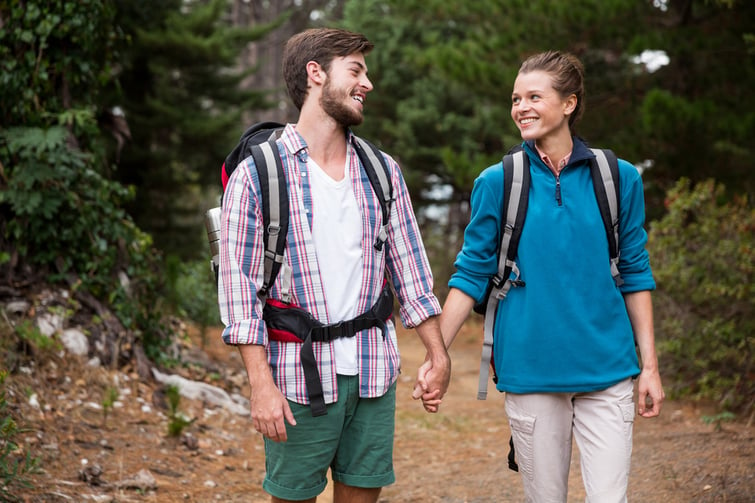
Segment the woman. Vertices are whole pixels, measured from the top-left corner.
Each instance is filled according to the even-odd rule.
[[[651,291],[655,287],[645,246],[643,186],[639,173],[631,164],[620,159],[620,271],[624,284],[617,287],[610,270],[607,240],[593,190],[588,160],[594,155],[572,130],[584,109],[583,67],[577,58],[569,54],[548,51],[528,58],[521,66],[513,87],[511,116],[520,131],[531,172],[528,211],[516,258],[523,286],[511,288],[505,300],[499,303],[495,326],[493,357],[498,376],[497,389],[506,393],[505,405],[527,501],[566,502],[572,436],[578,445],[588,502],[625,502],[629,474],[634,413],[633,380],[637,378],[639,416],[658,416],[664,397],[654,343]],[[474,304],[483,298],[488,281],[497,271],[497,249],[502,207],[502,164],[487,168],[475,182],[471,200],[471,217],[441,317],[441,328],[446,346],[450,345]],[[426,408],[437,409],[441,400],[431,391],[422,396]]]

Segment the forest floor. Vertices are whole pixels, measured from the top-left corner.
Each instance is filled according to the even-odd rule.
[[[193,421],[176,436],[168,436],[170,414],[164,386],[156,382],[140,382],[129,369],[111,370],[89,366],[75,358],[59,356],[27,373],[14,373],[6,383],[10,401],[25,430],[19,444],[39,459],[40,471],[30,477],[34,487],[15,491],[26,502],[268,502],[261,486],[264,470],[263,442],[246,415],[199,400],[181,398],[177,409]],[[398,384],[397,419],[394,458],[397,482],[381,491],[381,503],[435,502],[448,503],[522,502],[520,475],[507,469],[509,429],[503,408],[503,397],[492,388],[487,401],[476,401],[481,329],[474,319],[465,326],[452,348],[453,374],[450,389],[438,414],[429,414],[410,396],[416,370],[425,352],[414,332],[398,330],[403,372]],[[667,401],[659,419],[636,419],[629,496],[633,502],[755,502],[755,450],[753,426],[733,420],[714,424],[704,420],[710,413],[698,405]],[[221,342],[218,329],[211,329],[202,338],[194,332],[185,343],[184,358],[193,364],[177,372],[247,398],[248,388],[238,353]],[[578,451],[575,447],[570,477],[569,502],[584,502]],[[111,408],[102,409],[115,388],[118,398]],[[317,501],[332,502],[330,486]]]

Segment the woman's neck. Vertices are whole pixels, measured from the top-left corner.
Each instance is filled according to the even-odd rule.
[[[535,145],[540,152],[541,152],[554,162],[557,162],[570,154],[573,148],[573,141],[570,133],[566,135],[561,135],[556,138],[543,138],[535,140]]]

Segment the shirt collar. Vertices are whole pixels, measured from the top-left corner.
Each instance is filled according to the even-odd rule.
[[[557,162],[555,163],[540,149],[535,145],[537,152],[544,164],[556,172],[560,172],[568,163],[571,156],[571,151],[565,156]]]
[[[308,155],[308,145],[304,139],[296,130],[296,125],[292,123],[288,123],[285,128],[281,136],[281,138],[286,148],[291,154],[296,155],[306,154],[301,160],[306,160],[306,156]],[[349,128],[346,130],[347,144],[353,145],[354,141],[354,134]]]

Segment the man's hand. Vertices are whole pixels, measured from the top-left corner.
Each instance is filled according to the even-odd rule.
[[[450,378],[450,358],[444,363],[442,358],[440,365],[434,365],[432,360],[428,357],[424,363],[420,366],[416,383],[412,393],[414,399],[422,399],[423,406],[427,412],[433,413],[437,412],[442,401],[442,398],[447,390]]]
[[[264,436],[276,442],[282,442],[287,440],[285,421],[295,427],[296,422],[287,400],[275,385],[266,356],[265,348],[261,345],[246,344],[238,346],[247,374],[251,389],[250,398],[250,412],[254,428]]]
[[[638,379],[638,414],[643,417],[648,418],[658,416],[661,410],[662,404],[665,398],[665,394],[662,387],[660,375],[657,369],[647,369],[643,368]]]
[[[295,426],[296,422],[287,400],[277,388],[271,384],[255,386],[250,395],[250,411],[253,424],[256,430],[266,437],[276,442],[285,442],[287,439],[287,433],[285,424],[286,420],[290,425]]]

